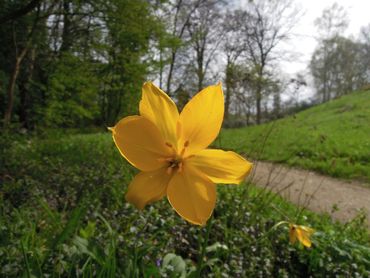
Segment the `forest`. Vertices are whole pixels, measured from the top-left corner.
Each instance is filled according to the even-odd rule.
[[[293,75],[285,74],[280,62],[292,60],[297,53],[284,50],[284,44],[296,39],[293,31],[302,13],[294,1],[250,1],[242,8],[227,2],[207,0],[183,1],[50,1],[1,1],[0,5],[0,110],[4,127],[12,124],[30,131],[42,127],[75,127],[110,126],[123,116],[134,113],[144,81],[152,80],[182,107],[190,97],[207,85],[223,82],[225,94],[225,126],[240,126],[264,122],[317,103],[326,101],[369,85],[370,45],[370,26],[364,26],[358,38],[350,38],[341,36],[350,21],[343,8],[337,5],[327,8],[315,22],[318,32],[318,44],[312,56],[308,74],[303,72]],[[302,88],[312,83],[316,91],[315,97],[302,100]]]

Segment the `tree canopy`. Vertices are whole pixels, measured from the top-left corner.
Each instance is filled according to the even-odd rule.
[[[282,46],[292,38],[292,31],[299,18],[300,12],[291,0],[277,1],[264,0],[247,2],[243,8],[234,6],[229,3],[210,0],[166,0],[162,1],[122,0],[94,1],[62,0],[48,1],[44,0],[14,1],[6,0],[0,2],[0,112],[4,127],[14,124],[29,129],[37,127],[66,127],[111,126],[122,116],[135,113],[143,81],[152,80],[179,103],[179,108],[195,93],[208,85],[224,80],[226,125],[230,121],[242,121],[246,124],[259,123],[280,115],[291,106],[299,106],[297,95],[297,84],[307,85],[307,76],[293,77],[284,77],[279,62],[290,60]],[[323,101],[359,88],[369,82],[369,28],[363,27],[361,38],[357,40],[340,35],[349,23],[344,11],[338,4],[323,11],[323,16],[316,20],[320,36],[317,48],[311,59],[310,67],[318,97]],[[289,92],[294,96],[284,104],[280,95]]]

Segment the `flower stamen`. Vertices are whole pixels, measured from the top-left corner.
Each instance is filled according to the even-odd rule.
[[[170,148],[173,148],[172,144],[171,144],[167,142],[165,142],[165,145]]]
[[[173,170],[173,168],[172,167],[168,167],[166,171],[168,175],[171,175]]]
[[[176,150],[172,144],[168,142],[165,142],[165,145],[171,149],[173,154],[175,155],[176,154]]]
[[[181,157],[183,157],[186,149],[189,145],[189,141],[187,140],[184,144],[184,146],[180,154]]]
[[[183,163],[181,163],[183,162],[179,163],[178,168],[178,172],[181,173],[183,169]]]
[[[172,157],[168,158],[162,157],[164,158],[157,158],[157,161],[160,162],[170,162],[174,159]]]
[[[182,159],[178,157],[174,157],[174,158],[165,159],[164,161],[168,162],[167,170],[167,174],[172,174],[174,170],[178,170],[176,171],[181,172],[182,170],[182,163],[183,163]]]

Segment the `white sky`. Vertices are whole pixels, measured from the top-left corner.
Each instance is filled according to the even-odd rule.
[[[285,71],[292,73],[306,69],[311,56],[317,44],[317,42],[315,38],[317,31],[316,27],[314,25],[314,20],[322,15],[322,10],[333,5],[335,2],[344,7],[349,17],[349,26],[344,35],[357,37],[362,27],[370,24],[370,0],[351,0],[353,1],[343,0],[295,0],[294,2],[300,7],[302,7],[304,14],[294,29],[295,38],[290,43],[298,53],[300,58],[296,62],[291,62],[284,67]]]
[[[289,74],[293,74],[297,72],[308,71],[308,65],[312,54],[317,44],[316,36],[317,30],[314,24],[315,19],[321,16],[324,9],[331,6],[336,3],[345,8],[349,19],[349,26],[344,34],[346,36],[358,37],[361,27],[365,26],[370,24],[370,0],[293,0],[293,3],[297,5],[298,8],[302,10],[303,15],[299,20],[293,31],[293,39],[287,44],[282,45],[283,50],[293,50],[296,54],[292,61],[282,63],[281,66],[283,71]],[[239,4],[241,8],[250,0],[236,0]]]

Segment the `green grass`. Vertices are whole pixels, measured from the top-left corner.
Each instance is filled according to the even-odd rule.
[[[360,179],[370,182],[370,91],[357,92],[309,109],[292,116],[267,124],[239,129],[231,129],[223,130],[219,139],[216,143],[243,153],[252,158],[277,162],[312,170],[335,177]]]
[[[124,194],[128,184],[136,172],[119,154],[108,133],[99,134],[69,135],[60,133],[49,137],[1,138],[0,207],[0,277],[42,277],[48,275],[53,277],[178,277],[185,275],[192,277],[199,262],[200,246],[204,244],[205,229],[188,224],[175,213],[166,200],[161,201],[147,207],[144,211],[140,212],[124,201]],[[218,199],[213,218],[213,224],[206,246],[202,272],[203,276],[218,277],[330,277],[337,275],[341,277],[368,277],[370,266],[370,247],[369,234],[363,224],[363,215],[344,225],[332,222],[328,216],[320,216],[300,209],[272,194],[255,188],[247,183],[240,186],[218,186]],[[298,245],[289,245],[288,230],[283,226],[271,232],[272,227],[281,220],[288,220],[313,227],[318,231],[313,237],[314,247],[305,250]]]

